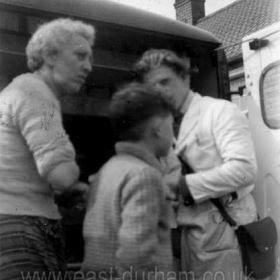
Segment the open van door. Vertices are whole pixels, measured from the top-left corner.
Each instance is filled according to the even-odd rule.
[[[254,193],[260,217],[271,216],[275,220],[278,230],[278,235],[280,238],[280,22],[261,30],[260,30],[244,38],[242,44],[246,88],[240,101],[240,105],[248,117],[252,130],[252,135],[256,151],[258,166],[258,174],[256,180],[256,185]],[[280,273],[280,247],[279,243],[276,251],[277,257],[277,267],[275,272],[269,279],[279,279]]]

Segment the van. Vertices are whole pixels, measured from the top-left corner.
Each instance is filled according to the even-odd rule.
[[[31,35],[39,24],[60,17],[70,17],[94,25],[96,29],[96,40],[93,50],[94,59],[92,72],[87,79],[85,84],[77,95],[69,96],[61,102],[65,128],[77,152],[77,161],[81,169],[81,181],[87,181],[88,176],[96,172],[100,167],[114,152],[114,145],[116,138],[107,116],[108,105],[115,90],[122,84],[131,80],[131,66],[141,55],[145,51],[151,48],[159,48],[170,49],[185,57],[191,68],[196,69],[197,73],[192,76],[190,88],[202,94],[220,98],[229,98],[229,83],[227,65],[224,51],[218,48],[221,44],[213,35],[199,28],[154,14],[109,1],[101,0],[49,0],[45,1],[33,0],[0,0],[0,89],[4,88],[15,76],[28,71],[25,53],[25,48]],[[83,242],[81,233],[84,210],[83,204],[71,208],[60,207],[63,214],[63,221],[66,228],[68,263],[80,263],[83,256]]]

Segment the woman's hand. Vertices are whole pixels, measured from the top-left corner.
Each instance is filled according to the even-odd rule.
[[[89,189],[89,185],[88,184],[84,182],[79,181],[72,185],[70,189],[62,193],[55,196],[55,200],[57,204],[61,207],[69,208],[74,207],[80,208],[84,208],[88,193]]]

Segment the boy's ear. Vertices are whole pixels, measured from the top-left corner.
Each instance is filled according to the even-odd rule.
[[[152,124],[151,125],[153,133],[157,138],[162,138],[164,132],[161,125],[161,119],[159,118],[153,118]]]

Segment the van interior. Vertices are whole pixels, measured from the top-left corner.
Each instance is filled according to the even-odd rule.
[[[223,50],[217,50],[220,44],[218,40],[210,34],[197,28],[178,21],[142,11],[109,1],[69,0],[67,5],[63,5],[64,1],[54,0],[43,1],[31,0],[0,0],[0,89],[8,84],[15,76],[28,71],[26,64],[25,47],[32,33],[39,24],[57,17],[70,17],[79,19],[94,25],[96,29],[96,40],[93,50],[94,59],[93,70],[80,92],[61,101],[65,128],[76,150],[78,163],[81,169],[81,181],[87,181],[89,175],[96,173],[103,163],[114,154],[114,144],[117,139],[107,117],[107,108],[114,91],[122,84],[131,80],[130,68],[143,52],[151,48],[162,48],[171,49],[180,54],[190,58],[192,68],[196,68],[198,73],[192,75],[191,86],[193,90],[205,95],[227,98],[229,87],[225,56]],[[82,226],[84,207],[60,207],[66,228],[68,263],[77,263],[82,261],[83,253]]]

